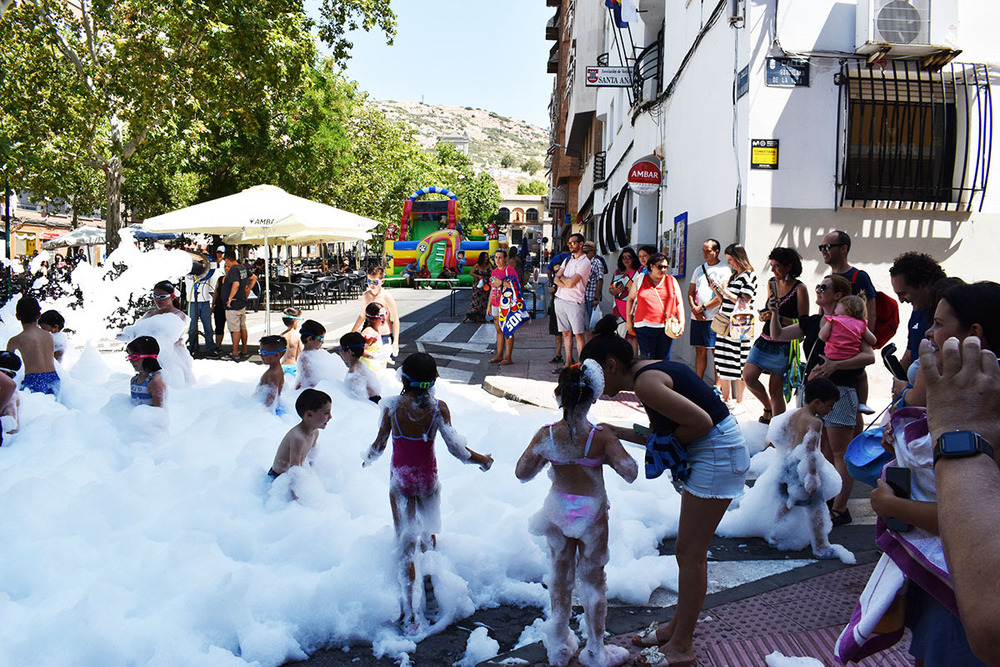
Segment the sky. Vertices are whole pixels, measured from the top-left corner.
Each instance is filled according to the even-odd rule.
[[[392,46],[386,46],[383,34],[358,32],[351,36],[354,48],[345,73],[376,99],[477,107],[530,122],[548,128],[548,108],[553,76],[545,72],[548,53],[553,43],[544,39],[545,25],[556,9],[545,5],[544,0],[443,0],[433,3],[422,0],[392,0],[392,7],[397,16],[397,33]]]

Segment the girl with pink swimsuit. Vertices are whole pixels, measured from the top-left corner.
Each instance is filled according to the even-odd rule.
[[[391,435],[393,446],[390,470],[390,501],[399,553],[402,614],[400,620],[407,635],[417,635],[426,630],[423,577],[419,571],[419,554],[435,546],[437,533],[440,528],[440,491],[434,447],[435,435],[440,432],[450,453],[462,462],[479,465],[484,472],[492,466],[493,457],[475,452],[467,447],[465,438],[454,430],[447,404],[434,398],[432,389],[438,376],[435,360],[427,353],[414,353],[402,363],[401,376],[403,388],[400,396],[382,399],[380,429],[363,462],[365,468],[381,456]]]

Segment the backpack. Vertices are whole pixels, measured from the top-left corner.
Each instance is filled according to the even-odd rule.
[[[875,299],[875,328],[873,332],[876,338],[874,349],[878,349],[885,345],[895,334],[899,325],[899,315],[898,304],[893,298],[882,292],[876,290]],[[850,282],[853,289],[859,270],[854,267]]]

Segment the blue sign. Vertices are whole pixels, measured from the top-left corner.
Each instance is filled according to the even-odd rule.
[[[802,59],[778,58],[768,58],[766,65],[766,85],[774,87],[806,87],[810,86],[809,79],[810,65],[808,60]]]
[[[749,64],[738,72],[736,80],[736,100],[738,100],[747,94],[749,90]]]

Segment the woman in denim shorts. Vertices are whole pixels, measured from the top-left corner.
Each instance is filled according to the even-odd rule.
[[[637,360],[630,344],[616,334],[616,319],[607,315],[594,329],[595,337],[582,349],[581,360],[593,359],[601,365],[605,378],[605,394],[612,397],[621,391],[634,391],[646,410],[652,431],[659,435],[673,435],[686,451],[690,475],[684,480],[676,548],[680,584],[675,615],[669,623],[634,637],[633,642],[647,647],[638,664],[688,663],[694,659],[693,634],[707,589],[707,552],[714,532],[732,500],[743,493],[745,476],[749,467],[749,454],[738,424],[712,389],[686,365],[680,362]],[[609,426],[620,439],[644,444],[645,439],[631,429]]]

